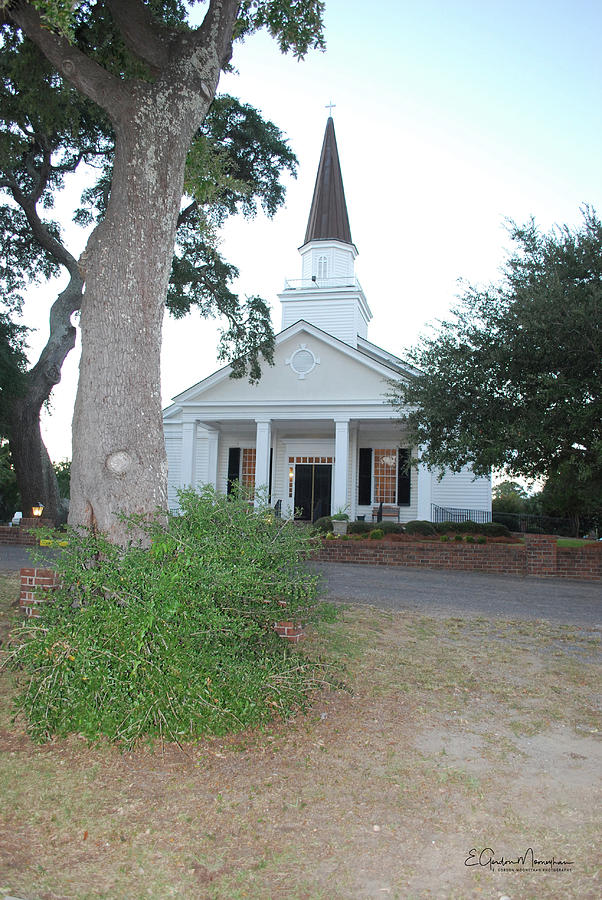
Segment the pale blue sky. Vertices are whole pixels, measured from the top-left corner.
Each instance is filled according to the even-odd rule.
[[[281,328],[277,296],[285,277],[300,277],[297,248],[303,239],[330,98],[335,103],[334,118],[353,237],[360,253],[355,266],[374,315],[368,338],[398,354],[430,323],[447,314],[461,277],[474,282],[495,279],[509,241],[503,227],[504,216],[523,221],[533,214],[545,229],[556,223],[578,223],[580,205],[586,201],[602,211],[601,143],[602,3],[523,0],[397,2],[326,0],[326,53],[313,53],[302,63],[280,55],[274,42],[262,34],[236,48],[233,61],[239,72],[222,79],[220,87],[259,107],[284,130],[300,160],[299,179],[290,183],[286,208],[271,222],[261,216],[252,223],[234,222],[225,229],[222,252],[241,269],[240,291],[260,294],[273,303],[275,329]],[[216,325],[193,315],[180,323],[166,322],[163,358],[163,401],[215,370]],[[54,396],[54,414],[45,421],[45,434],[53,458],[70,455],[68,436],[76,378],[75,356]],[[45,321],[44,304],[32,300],[27,312],[32,323]]]

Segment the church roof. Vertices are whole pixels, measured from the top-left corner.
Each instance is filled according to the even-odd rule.
[[[352,242],[333,121],[331,116],[327,122],[315,186],[304,243],[316,240],[336,240],[351,244]]]

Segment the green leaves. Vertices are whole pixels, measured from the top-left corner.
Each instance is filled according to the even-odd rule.
[[[600,385],[602,381],[602,225],[594,210],[584,207],[582,224],[578,229],[560,228],[542,235],[533,221],[521,228],[510,222],[509,231],[516,247],[506,263],[501,283],[482,290],[468,285],[454,312],[455,316],[410,352],[410,359],[422,373],[402,388],[394,388],[395,399],[415,443],[427,445],[426,458],[434,467],[458,469],[467,464],[478,474],[488,474],[493,467],[530,478],[544,477],[570,458],[582,473],[599,472],[602,460]]]
[[[273,632],[274,622],[284,617],[309,622],[321,615],[317,600],[317,578],[302,566],[309,547],[309,534],[294,524],[275,519],[269,508],[254,510],[242,495],[229,500],[208,489],[200,495],[191,490],[181,493],[182,515],[171,517],[165,529],[148,521],[144,527],[152,540],[150,551],[133,545],[124,550],[93,533],[70,533],[70,543],[58,562],[62,584],[37,620],[29,620],[15,636],[11,665],[20,671],[22,688],[17,705],[26,717],[31,735],[38,740],[75,732],[95,741],[102,737],[130,746],[143,739],[189,740],[206,733],[223,733],[258,724],[303,706],[315,684],[316,668]]]
[[[256,30],[264,28],[278,41],[280,49],[283,53],[292,52],[297,59],[303,58],[310,49],[325,49],[323,30],[323,17],[325,5],[323,0],[242,0],[236,29],[235,37],[244,37]]]

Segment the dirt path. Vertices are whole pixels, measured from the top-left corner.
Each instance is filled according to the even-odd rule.
[[[6,714],[11,687],[4,675],[4,703],[0,721],[2,819],[0,885],[7,893],[26,898],[187,898],[301,900],[344,898],[441,898],[445,900],[555,898],[599,898],[601,885],[596,876],[596,779],[600,772],[598,643],[594,632],[542,623],[432,617],[419,614],[353,608],[308,641],[304,652],[324,652],[334,665],[345,662],[348,689],[319,695],[310,714],[262,732],[209,740],[181,751],[172,746],[123,755],[114,749],[90,749],[75,738],[36,748]],[[469,865],[485,847],[512,860],[532,847],[536,858],[571,861],[569,866],[519,865]]]

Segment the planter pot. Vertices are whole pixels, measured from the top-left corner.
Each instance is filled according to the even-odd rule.
[[[332,520],[333,532],[338,535],[347,534],[348,524],[348,520]]]

